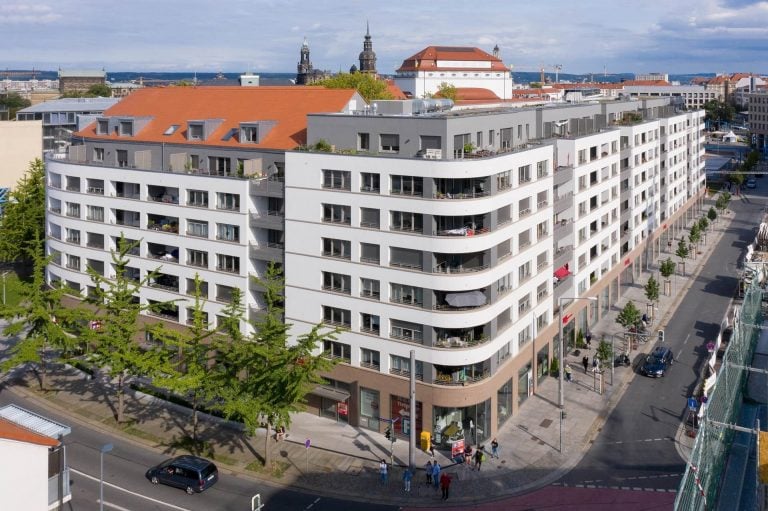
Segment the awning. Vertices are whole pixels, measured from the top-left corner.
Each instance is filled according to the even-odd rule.
[[[315,395],[340,402],[347,401],[350,397],[350,393],[346,391],[332,388],[325,386],[317,386],[309,393]]]
[[[451,307],[475,307],[485,305],[487,302],[487,297],[482,291],[476,290],[475,291],[456,293],[446,293],[445,300]]]
[[[42,435],[57,439],[72,432],[71,428],[51,420],[15,405],[8,405],[0,409],[0,417]]]
[[[554,276],[558,278],[559,279],[561,279],[565,277],[570,274],[569,269],[564,266],[562,266],[554,271]]]

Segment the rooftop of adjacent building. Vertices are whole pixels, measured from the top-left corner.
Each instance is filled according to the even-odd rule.
[[[69,434],[70,428],[15,405],[8,405],[0,409],[0,438],[51,447],[57,447],[60,442],[56,438]]]
[[[77,69],[73,69],[67,70],[59,69],[58,74],[59,78],[99,78],[103,79],[106,78],[106,71],[103,69],[99,70]]]
[[[405,59],[396,72],[417,71],[423,70],[430,71],[449,70],[453,69],[465,71],[482,70],[509,71],[500,58],[494,56],[476,47],[436,46],[428,46],[419,52]],[[441,61],[490,63],[490,66],[460,67],[446,67],[439,64]]]
[[[104,111],[118,103],[120,98],[106,98],[98,97],[96,98],[73,98],[53,99],[19,110],[18,113],[35,113],[58,112]]]

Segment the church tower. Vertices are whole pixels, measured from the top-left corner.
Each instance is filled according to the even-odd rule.
[[[313,74],[313,68],[310,59],[310,51],[306,37],[305,36],[300,53],[300,60],[297,67],[296,85],[305,85],[309,83]]]
[[[362,73],[377,74],[376,67],[376,55],[372,47],[372,42],[368,22],[366,24],[366,34],[364,40],[363,50],[359,55],[359,71]]]

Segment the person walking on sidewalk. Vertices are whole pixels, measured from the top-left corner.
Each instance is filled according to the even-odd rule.
[[[432,478],[435,490],[437,490],[439,486],[439,482],[441,473],[441,468],[438,462],[436,461],[435,461],[432,466]]]
[[[451,476],[445,472],[443,472],[440,478],[440,486],[442,490],[442,500],[447,500],[449,497],[449,492],[451,481]]]
[[[565,380],[568,382],[572,382],[572,370],[570,366],[570,364],[566,364],[565,369]]]
[[[498,452],[499,444],[496,438],[494,438],[491,443],[492,453],[492,457],[495,458],[499,458]]]
[[[432,483],[432,471],[433,469],[431,460],[430,460],[426,463],[425,467],[426,481],[427,486],[430,486]]]
[[[589,359],[587,355],[585,355],[582,359],[582,366],[583,364],[585,375],[588,371],[589,365]]]
[[[588,331],[585,337],[587,350],[588,349],[591,349],[591,344],[592,336],[591,332]]]
[[[380,480],[382,484],[386,484],[387,483],[388,475],[388,467],[386,461],[382,459],[379,466]]]
[[[404,491],[409,493],[411,490],[411,482],[413,478],[413,471],[412,473],[411,467],[407,467],[404,472],[403,475],[404,487]]]
[[[474,466],[473,470],[475,469],[478,471],[480,471],[482,463],[484,456],[483,446],[481,445],[475,450],[474,459]]]

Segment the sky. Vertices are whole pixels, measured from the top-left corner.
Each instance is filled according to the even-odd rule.
[[[542,66],[549,72],[561,65],[560,73],[638,73],[657,72],[673,74],[740,72],[768,73],[768,1],[734,0],[476,0],[407,1],[317,0],[127,0],[120,2],[99,0],[0,0],[0,69],[105,69],[108,73],[117,71],[242,72],[295,72],[301,45],[306,36],[314,68],[345,72],[357,61],[368,21],[380,74],[391,74],[408,57],[430,45],[475,46],[490,52],[497,43],[503,61],[515,71],[538,71]]]

